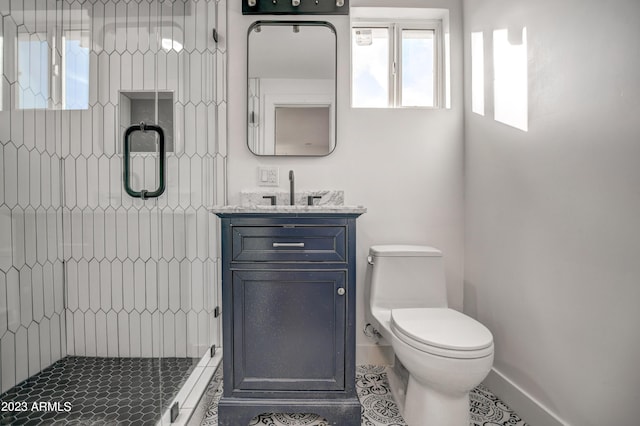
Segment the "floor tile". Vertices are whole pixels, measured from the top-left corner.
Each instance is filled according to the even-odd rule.
[[[358,396],[362,405],[362,426],[405,426],[406,425],[391,394],[387,378],[386,366],[364,365],[356,368],[356,385]],[[470,426],[528,426],[525,422],[485,386],[481,385],[470,392]],[[267,413],[253,418],[249,426],[328,426],[327,421],[314,414],[297,414]],[[222,393],[222,366],[220,366],[208,388],[205,396],[210,402],[201,426],[217,426],[218,411],[217,406]]]

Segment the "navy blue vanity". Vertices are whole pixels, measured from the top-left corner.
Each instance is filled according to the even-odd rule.
[[[360,425],[360,406],[355,387],[355,258],[356,218],[366,210],[361,208],[327,209],[291,207],[280,211],[276,208],[259,210],[224,208],[212,210],[221,218],[222,254],[222,294],[224,393],[219,403],[219,426],[246,426],[254,416],[265,412],[315,413],[325,418],[329,424],[345,426]]]

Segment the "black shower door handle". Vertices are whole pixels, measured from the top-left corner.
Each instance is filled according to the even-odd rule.
[[[145,199],[158,197],[164,193],[166,187],[165,178],[165,172],[166,154],[164,134],[163,129],[159,126],[152,124],[146,124],[142,122],[138,125],[133,125],[126,129],[124,137],[123,158],[123,179],[125,191],[132,197]],[[140,131],[144,133],[148,131],[153,131],[159,134],[159,186],[153,191],[144,190],[138,191],[133,190],[130,185],[131,155],[131,136],[135,131]]]

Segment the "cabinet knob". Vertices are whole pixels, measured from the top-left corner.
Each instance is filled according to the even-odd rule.
[[[343,288],[338,288],[337,293],[339,294],[337,295],[343,296],[346,292],[347,291]]]

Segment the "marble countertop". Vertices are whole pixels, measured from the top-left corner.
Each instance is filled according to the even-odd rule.
[[[276,205],[281,206],[286,206],[290,204],[290,192],[279,188],[275,188],[270,190],[245,190],[241,191],[239,205],[248,206],[269,205],[270,203],[263,196],[276,196]],[[295,193],[294,201],[294,205],[306,206],[308,201],[307,197],[312,196],[318,197],[314,201],[314,205],[321,206],[331,206],[344,205],[344,191],[340,190],[305,190]]]
[[[311,214],[317,213],[352,214],[361,214],[366,213],[367,209],[362,206],[330,205],[304,206],[306,205],[278,205],[274,206],[268,205],[252,205],[248,206],[234,205],[226,205],[224,206],[213,206],[209,208],[210,212],[216,214],[257,214],[280,213]]]

